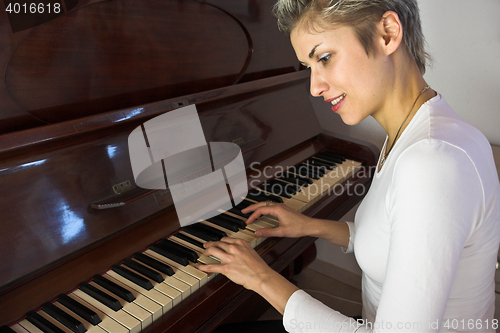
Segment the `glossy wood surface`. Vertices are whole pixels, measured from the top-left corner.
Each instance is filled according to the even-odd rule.
[[[274,1],[262,0],[216,2],[188,0],[112,0],[106,1],[80,0],[74,7],[62,16],[26,30],[12,32],[6,12],[0,11],[0,67],[2,75],[0,82],[0,134],[87,116],[227,86],[294,71],[299,68],[287,37],[278,31],[275,18],[271,16],[270,8]]]
[[[0,153],[2,164],[0,171],[0,182],[5,189],[12,189],[11,194],[0,197],[0,206],[5,207],[1,225],[5,239],[16,240],[15,242],[1,242],[0,260],[1,264],[0,286],[4,290],[21,279],[27,278],[50,264],[61,260],[134,224],[170,206],[172,202],[170,194],[159,192],[144,196],[129,205],[111,210],[96,211],[90,207],[91,203],[113,195],[113,185],[127,181],[134,182],[128,151],[128,134],[146,119],[175,108],[173,102],[161,102],[141,107],[137,114],[125,120],[101,124],[86,131],[74,132],[63,135],[65,128],[72,130],[71,124],[57,124],[21,132],[3,135],[0,139],[6,146]],[[307,73],[300,72],[279,78],[266,79],[267,88],[263,88],[257,81],[181,98],[196,101],[206,139],[210,142],[238,140],[247,144],[257,141],[266,143],[261,148],[249,151],[244,157],[247,167],[266,160],[316,135],[320,129],[314,114],[310,112],[310,106],[305,88]],[[6,144],[19,137],[39,139],[30,143]],[[126,110],[105,115],[112,119],[134,111]],[[80,121],[82,128],[86,123],[95,125],[99,121],[91,117]],[[180,227],[175,218],[172,222],[171,231]],[[300,116],[292,116],[292,110],[299,110]]]

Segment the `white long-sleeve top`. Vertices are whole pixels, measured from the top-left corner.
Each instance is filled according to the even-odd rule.
[[[494,282],[495,266],[500,239],[500,186],[489,142],[480,132],[462,120],[447,104],[441,96],[438,95],[422,105],[393,148],[380,172],[375,174],[371,187],[355,215],[355,223],[349,223],[350,235],[349,251],[353,251],[362,270],[363,316],[364,326],[314,299],[302,290],[295,292],[287,301],[283,321],[288,332],[437,332],[442,331],[495,332],[494,307]]]

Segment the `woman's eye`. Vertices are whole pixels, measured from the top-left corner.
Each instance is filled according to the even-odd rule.
[[[321,55],[317,58],[319,58],[318,62],[323,62],[321,63],[326,64],[330,58],[331,55],[328,53],[326,53]]]

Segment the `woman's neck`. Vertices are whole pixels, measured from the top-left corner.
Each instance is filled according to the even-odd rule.
[[[423,103],[436,95],[432,89],[428,89],[422,93],[427,84],[424,79],[414,61],[403,56],[403,60],[394,59],[394,76],[392,86],[388,87],[384,103],[380,110],[372,114],[375,119],[384,129],[388,136],[387,152],[390,148],[401,135]]]

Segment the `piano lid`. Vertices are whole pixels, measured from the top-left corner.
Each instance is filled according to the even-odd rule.
[[[65,1],[66,14],[34,27],[16,32],[9,26],[14,16],[4,11],[0,12],[0,29],[1,33],[0,64],[4,76],[0,82],[0,134],[78,118],[222,87],[294,71],[299,67],[287,37],[278,30],[270,9],[274,1],[268,0],[235,1],[153,0]]]

